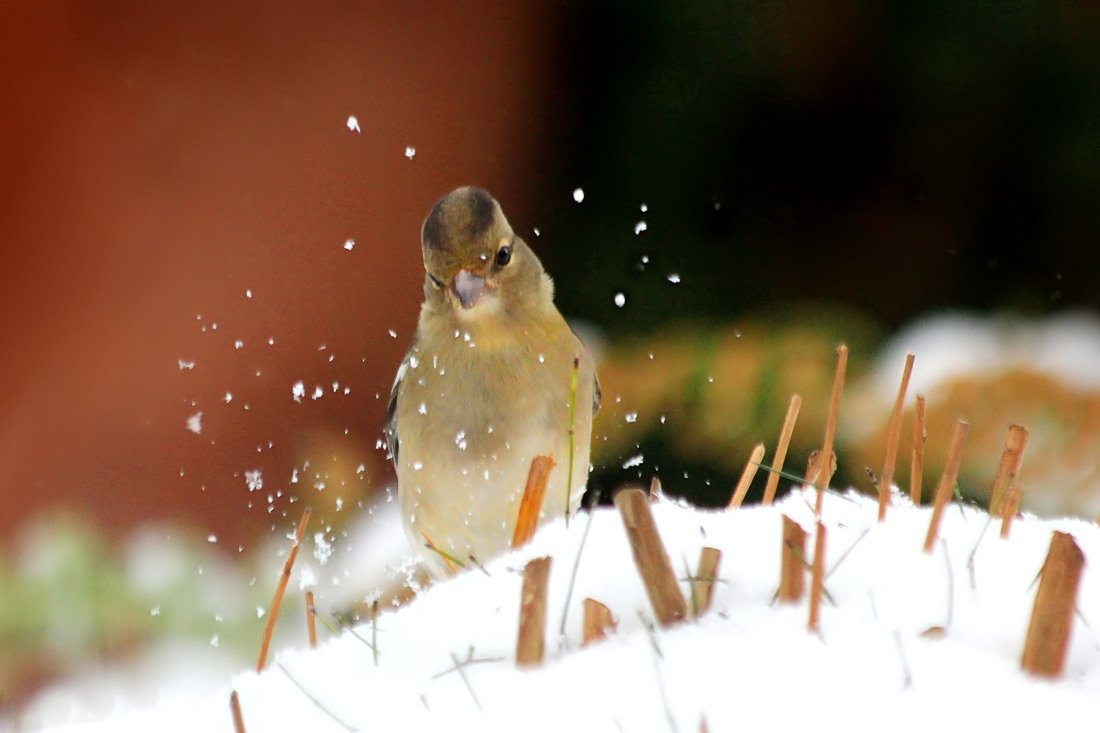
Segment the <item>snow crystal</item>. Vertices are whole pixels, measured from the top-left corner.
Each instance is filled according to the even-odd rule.
[[[318,563],[322,565],[326,564],[332,556],[334,552],[334,546],[325,536],[321,531],[314,534],[314,550],[313,554]]]

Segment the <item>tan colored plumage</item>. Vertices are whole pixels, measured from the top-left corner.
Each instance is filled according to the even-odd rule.
[[[508,549],[530,463],[536,455],[552,455],[557,465],[550,474],[542,518],[560,517],[565,512],[569,450],[569,409],[573,361],[580,359],[574,429],[574,467],[569,505],[572,512],[579,505],[588,472],[592,417],[599,405],[599,390],[591,358],[553,304],[553,285],[533,251],[513,232],[497,202],[485,190],[463,186],[439,200],[428,215],[421,230],[425,271],[425,297],[413,342],[398,373],[391,396],[386,431],[398,476],[400,505],[407,534],[432,575],[445,575],[449,569],[440,554],[425,547],[427,541],[464,563],[472,555],[482,562]]]

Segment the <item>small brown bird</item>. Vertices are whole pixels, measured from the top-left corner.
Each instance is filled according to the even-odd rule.
[[[588,476],[592,418],[599,406],[600,392],[591,358],[553,303],[553,285],[534,252],[513,231],[496,200],[481,188],[462,187],[439,199],[424,221],[421,237],[425,270],[424,299],[416,332],[393,386],[385,429],[398,478],[398,494],[406,532],[430,573],[440,578],[453,570],[451,563],[429,545],[464,563],[472,556],[483,562],[509,548],[532,458],[550,454],[557,464],[549,475],[541,522],[577,510]],[[573,476],[568,476],[571,426],[573,430]],[[572,386],[574,361],[579,360],[575,394]],[[574,400],[574,421],[570,427],[570,404]]]

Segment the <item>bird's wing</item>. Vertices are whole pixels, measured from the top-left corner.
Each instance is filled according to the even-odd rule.
[[[602,393],[598,377],[598,376],[593,369],[593,384],[592,407],[592,413],[594,417],[599,410],[602,403]]]
[[[384,428],[384,432],[390,457],[397,468],[399,445],[397,430],[397,413],[398,395],[401,384],[408,370],[409,364],[409,357],[412,352],[410,348],[398,369],[391,391]]]
[[[601,406],[602,402],[602,393],[598,377],[593,366],[593,383],[592,410],[593,417],[597,413]],[[584,350],[584,343],[577,332],[567,321],[567,325],[582,350]]]

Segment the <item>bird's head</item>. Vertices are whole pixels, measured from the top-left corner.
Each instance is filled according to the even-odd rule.
[[[422,229],[422,247],[426,273],[425,292],[430,301],[447,301],[464,321],[479,312],[514,311],[541,295],[543,280],[549,283],[536,256],[513,231],[496,200],[483,189],[468,186],[456,189],[439,200],[426,217]]]

